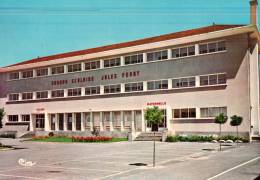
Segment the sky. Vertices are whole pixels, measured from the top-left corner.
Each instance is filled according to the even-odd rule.
[[[249,24],[249,0],[0,0],[0,67],[35,58],[61,53],[79,50],[149,37],[194,28],[215,24]]]

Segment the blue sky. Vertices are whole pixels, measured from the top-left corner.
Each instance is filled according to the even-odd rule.
[[[164,0],[0,0],[0,67],[30,59],[40,56],[39,57],[60,53],[84,49],[88,48],[133,40],[197,27],[211,25],[212,23],[221,24],[249,24],[249,0]]]

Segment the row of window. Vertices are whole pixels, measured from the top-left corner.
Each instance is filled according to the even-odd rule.
[[[200,80],[200,86],[216,85],[221,84],[226,84],[226,74],[214,74],[212,75],[207,75],[199,76]],[[172,79],[172,88],[176,88],[195,87],[196,85],[196,78],[194,77],[188,77],[186,78],[178,78]],[[148,81],[147,84],[147,90],[160,90],[167,89],[169,88],[168,84],[168,80],[157,80],[155,81]],[[124,84],[124,91],[127,92],[134,92],[143,91],[144,89],[143,85],[144,86],[143,82],[136,82],[132,83],[128,83]],[[104,94],[119,93],[121,92],[121,84],[116,84],[114,85],[105,85],[104,88]],[[85,95],[91,95],[100,94],[100,86],[96,86],[94,87],[86,87],[85,90]],[[82,94],[82,88],[75,88],[71,89],[68,89],[68,97],[79,96],[83,95]],[[65,95],[64,90],[52,90],[51,93],[51,98],[65,97]],[[39,91],[41,92],[36,92],[36,99],[47,99],[48,97],[48,91]],[[22,100],[32,100],[33,98],[33,92],[24,92],[26,93],[22,93]],[[13,94],[9,94],[9,101],[17,101],[19,100],[19,96],[18,92]]]
[[[201,119],[202,118],[211,118],[215,117],[221,113],[222,113],[225,115],[227,115],[227,107],[207,107],[205,108],[200,108]],[[173,117],[174,119],[183,118],[196,118],[196,108],[183,108],[181,109],[173,109]],[[8,121],[14,122],[18,122],[18,115],[8,115]],[[22,121],[29,122],[30,120],[30,116],[29,114],[21,115]],[[107,114],[108,118],[103,118],[105,119],[109,119],[110,114],[108,112]],[[43,114],[41,118],[41,119],[43,118],[44,120]],[[80,113],[78,113],[79,115],[80,117]],[[164,113],[165,115],[166,117],[166,113]],[[104,114],[105,116],[105,113]]]
[[[222,51],[226,50],[226,42],[224,41],[218,41],[220,42],[216,42],[201,44],[199,44],[199,54],[213,53],[214,52]],[[79,61],[79,63],[71,64],[67,65],[67,71],[70,72],[77,72],[81,71],[86,70],[100,69],[101,67],[100,60],[95,60],[93,61],[85,62],[84,65],[85,70],[84,68],[83,70],[82,65]],[[191,45],[193,46],[189,46],[178,48],[176,48],[171,50],[171,54],[172,58],[177,58],[196,55],[195,54],[195,45]],[[163,51],[159,51],[147,53],[147,62],[169,59],[168,54],[168,50],[161,50]],[[142,53],[139,54],[126,56],[124,58],[124,64],[126,65],[139,63],[143,63],[143,59],[144,57]],[[27,70],[21,72],[21,76],[20,78],[19,72],[13,72],[9,74],[9,80],[13,80],[21,78],[32,78],[34,75],[33,70]],[[121,65],[121,61],[120,57],[116,57],[118,58],[106,59],[104,61],[104,68],[120,66]],[[61,74],[65,73],[65,69],[64,65],[58,65],[60,66],[51,67],[50,73],[53,75],[57,74]],[[48,67],[46,67],[42,68],[36,69],[36,77],[47,76],[48,76],[49,72],[48,71]]]
[[[208,107],[206,108],[200,108],[200,117],[203,118],[209,118],[215,117],[221,113],[224,113],[222,114],[227,115],[227,107]],[[196,108],[184,108],[180,109],[174,109],[173,112],[173,118],[196,118]]]

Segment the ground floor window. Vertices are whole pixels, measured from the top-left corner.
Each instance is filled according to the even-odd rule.
[[[59,130],[64,130],[63,125],[64,127],[64,114],[58,114]]]
[[[68,113],[67,118],[67,130],[72,130],[72,113]]]
[[[55,130],[55,123],[56,119],[55,114],[51,114],[50,121],[51,130]]]
[[[76,120],[76,130],[79,131],[81,130],[81,113],[77,113],[75,114]]]
[[[215,117],[222,113],[225,115],[227,115],[227,107],[209,107],[205,108],[201,108],[200,110],[201,114],[201,117]]]
[[[26,115],[22,115],[22,121],[26,121],[29,122],[30,120],[30,115],[28,114]]]
[[[196,118],[196,109],[194,108],[183,108],[181,109],[174,109],[173,112],[173,118]]]
[[[45,115],[43,114],[36,114],[36,128],[44,128],[44,127],[45,123],[44,125],[45,121]]]

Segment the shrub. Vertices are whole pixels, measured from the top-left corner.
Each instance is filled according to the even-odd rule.
[[[51,137],[55,136],[54,135],[54,133],[53,132],[49,132],[48,136]]]
[[[226,140],[234,140],[232,141],[240,140],[244,142],[248,142],[248,139],[247,139],[243,137],[238,137],[229,135],[225,136],[221,136],[220,138],[218,137],[219,138],[215,138],[212,136],[204,136],[192,135],[184,136],[176,135],[174,136],[167,136],[166,141],[167,142],[211,142],[213,140],[221,140],[219,139]]]

